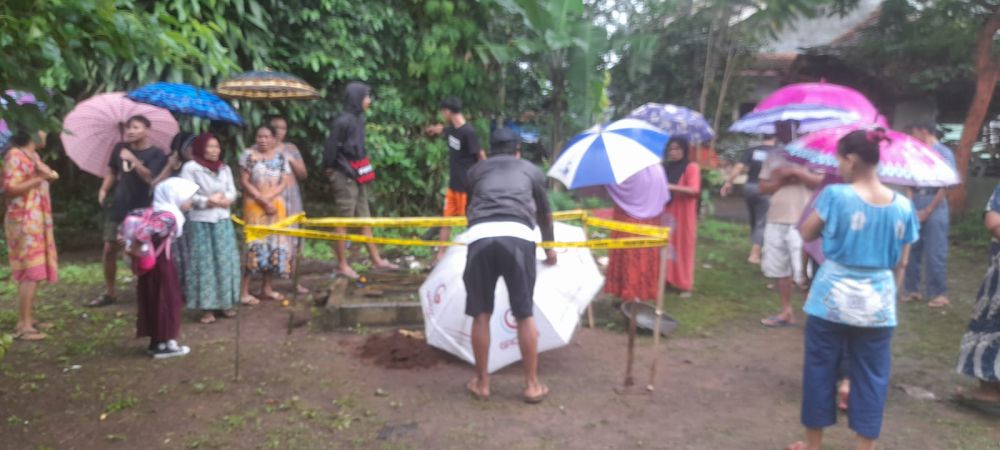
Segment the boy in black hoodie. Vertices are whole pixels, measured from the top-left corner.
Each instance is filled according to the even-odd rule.
[[[368,201],[368,184],[375,180],[375,174],[365,148],[365,111],[371,106],[370,87],[361,82],[352,82],[347,85],[345,92],[345,109],[332,124],[330,134],[324,144],[324,163],[325,171],[332,184],[335,198],[335,214],[340,217],[371,217]],[[338,240],[335,245],[335,252],[339,263],[337,273],[352,279],[358,279],[358,275],[351,267],[346,258],[346,243]],[[398,269],[398,266],[381,258],[377,248],[374,244],[368,243],[367,247],[374,268],[391,269]],[[365,236],[372,237],[371,227],[362,227],[362,232]],[[346,228],[340,227],[335,230],[341,234],[346,233]]]

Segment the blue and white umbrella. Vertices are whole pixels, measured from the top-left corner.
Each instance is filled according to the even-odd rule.
[[[806,133],[858,122],[862,118],[857,112],[835,107],[817,104],[789,104],[773,108],[749,113],[735,122],[730,127],[728,131],[755,134],[775,134],[775,122],[788,121],[798,121],[796,132]]]
[[[178,83],[156,82],[139,88],[128,93],[127,97],[136,102],[150,104],[178,114],[184,114],[211,120],[227,122],[241,127],[244,122],[242,118],[232,106],[224,100],[209,91],[186,84]]]
[[[672,137],[684,138],[691,142],[710,143],[714,137],[714,131],[702,114],[689,108],[669,104],[647,103],[632,111],[627,117],[645,121],[661,129]]]
[[[548,171],[548,176],[557,179],[570,189],[598,185],[619,184],[644,168],[661,163],[664,148],[670,136],[658,128],[644,121],[636,119],[623,119],[605,126],[596,126],[574,137],[566,146],[560,156]]]

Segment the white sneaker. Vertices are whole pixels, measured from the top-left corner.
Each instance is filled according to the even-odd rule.
[[[186,355],[190,353],[190,348],[187,346],[182,346],[178,344],[176,340],[170,340],[166,342],[158,344],[157,349],[153,354],[153,359],[165,359],[173,357],[177,357]]]

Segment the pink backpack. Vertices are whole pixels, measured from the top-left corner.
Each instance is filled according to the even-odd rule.
[[[125,258],[134,275],[141,276],[149,272],[155,267],[157,259],[166,250],[169,258],[175,224],[175,219],[172,213],[162,211],[158,212],[150,208],[144,208],[131,211],[122,222],[120,229],[120,237],[126,244]],[[159,246],[154,248],[153,241],[153,236],[164,236]]]

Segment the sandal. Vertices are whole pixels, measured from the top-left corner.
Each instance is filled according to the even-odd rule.
[[[251,306],[255,306],[260,304],[260,300],[257,298],[251,295],[245,295],[240,299],[240,303],[243,305]]]
[[[202,324],[211,324],[217,321],[214,314],[210,312],[205,314],[200,318],[199,322]]]
[[[778,316],[770,316],[760,321],[761,325],[770,328],[778,328],[794,326],[794,323],[786,319],[782,318]]]
[[[101,307],[110,305],[116,302],[118,300],[114,297],[110,296],[104,293],[102,296],[96,299],[84,303],[84,306],[93,308],[96,307]]]

